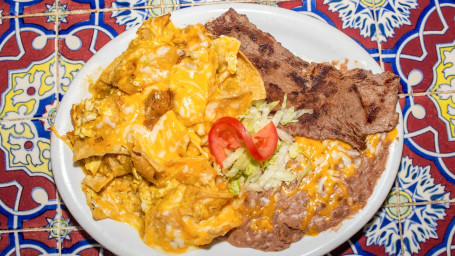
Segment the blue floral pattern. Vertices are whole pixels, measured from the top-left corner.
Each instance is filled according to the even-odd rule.
[[[409,19],[410,10],[417,8],[417,0],[335,0],[324,0],[324,4],[328,4],[330,12],[338,12],[339,16],[342,20],[343,24],[342,29],[351,28],[358,29],[361,35],[366,38],[368,37],[373,41],[383,42],[394,35],[394,30],[404,25],[410,25],[411,23]]]
[[[120,25],[125,25],[127,30],[142,23],[149,15],[146,9],[131,9],[127,10],[121,9],[112,11],[112,17],[116,19],[116,23]],[[112,3],[112,8],[130,7],[134,7],[143,6],[147,3],[147,0],[118,0]]]
[[[445,191],[445,187],[439,184],[434,184],[434,179],[430,174],[430,166],[424,167],[413,165],[413,160],[407,156],[402,158],[401,167],[398,175],[399,191],[392,192],[386,202],[391,205],[398,203],[405,203],[409,205],[400,206],[399,210],[396,206],[391,206],[380,211],[376,214],[374,219],[365,227],[365,234],[367,238],[367,245],[379,245],[385,247],[385,252],[391,255],[402,255],[399,227],[394,220],[400,217],[402,226],[402,230],[406,230],[402,235],[406,252],[418,253],[420,249],[420,244],[425,242],[429,239],[438,237],[436,232],[437,226],[437,221],[443,219],[446,215],[445,211],[449,204],[438,204],[412,205],[412,200],[425,201],[450,200],[450,193]]]
[[[166,7],[164,8],[158,7],[156,8],[150,8],[144,9],[138,8],[127,10],[122,9],[118,10],[114,10],[112,13],[112,17],[116,19],[116,23],[120,25],[125,25],[127,30],[140,24],[149,17],[153,16],[157,16],[165,14],[177,9],[177,7]],[[171,6],[179,3],[179,0],[118,0],[111,4],[113,8],[128,7],[141,7],[146,5],[150,5],[152,6],[156,5],[160,5],[162,1],[164,5]]]
[[[69,54],[84,50],[86,54],[95,54],[103,43],[117,36],[120,31],[135,27],[151,16],[157,16],[178,9],[205,2],[214,2],[219,0],[71,0],[67,1],[39,0],[7,1],[0,2],[0,23],[3,29],[0,35],[0,62],[6,67],[15,66],[4,72],[0,106],[0,148],[4,156],[4,166],[1,172],[3,180],[0,184],[0,224],[5,225],[9,233],[1,233],[0,255],[18,254],[22,248],[33,248],[37,254],[70,255],[98,252],[101,256],[107,252],[98,243],[60,214],[67,208],[56,199],[50,160],[50,131],[58,106],[70,83],[85,62]],[[395,188],[389,196],[386,203],[359,235],[348,241],[350,255],[374,255],[378,254],[401,255],[415,254],[442,255],[453,248],[455,221],[448,209],[452,186],[455,182],[453,163],[455,153],[450,147],[455,141],[455,49],[453,17],[454,0],[421,1],[413,0],[288,0],[282,1],[256,1],[262,4],[275,5],[301,12],[333,26],[343,29],[363,46],[372,57],[400,76],[404,93],[432,92],[426,96],[402,98],[405,135],[404,142],[411,155],[404,157]],[[55,40],[59,40],[60,51],[53,52]],[[30,238],[29,233],[41,233],[42,238]],[[59,247],[52,247],[58,240],[62,243]],[[59,24],[57,35],[54,24]],[[429,166],[421,162],[433,162]],[[164,3],[166,7],[156,7]]]

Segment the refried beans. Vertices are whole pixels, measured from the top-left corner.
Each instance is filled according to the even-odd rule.
[[[310,181],[318,170],[318,166],[314,164],[309,174],[305,176],[298,187],[296,181],[288,185],[283,183],[282,187],[275,190],[262,191],[258,192],[250,191],[246,193],[245,206],[244,211],[249,214],[244,214],[243,225],[228,234],[228,242],[237,247],[249,247],[265,251],[278,251],[283,250],[306,235],[314,235],[331,228],[336,227],[339,223],[365,206],[374,186],[384,170],[388,155],[388,149],[390,144],[396,136],[396,129],[387,134],[375,135],[368,143],[370,149],[360,152],[352,148],[345,151],[356,168],[352,171],[352,175],[345,175],[347,171],[342,169],[343,161],[331,163],[334,169],[323,173],[330,173],[337,182],[333,187],[333,191],[325,191],[327,188],[318,184],[319,188],[314,188]],[[328,193],[325,197],[315,198],[314,194],[323,194]],[[321,179],[327,181],[327,177],[320,176],[319,183]],[[338,141],[332,141],[331,144],[338,144]],[[334,173],[338,168],[338,174]]]

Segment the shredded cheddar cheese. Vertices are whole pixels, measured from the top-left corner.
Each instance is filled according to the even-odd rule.
[[[95,219],[109,218],[129,224],[138,230],[146,244],[153,247],[159,247],[167,252],[181,253],[192,247],[207,244],[217,237],[242,224],[242,215],[239,210],[243,199],[229,193],[226,178],[220,177],[212,165],[206,138],[210,125],[221,111],[210,106],[218,106],[226,113],[234,117],[242,113],[251,103],[253,99],[261,99],[266,96],[259,73],[239,52],[240,42],[232,37],[214,37],[200,24],[179,28],[175,27],[170,20],[170,15],[148,19],[138,30],[138,36],[130,44],[127,50],[110,64],[90,87],[93,97],[88,98],[73,106],[71,113],[74,131],[68,133],[74,153],[73,159],[81,162],[86,174],[82,186]]]
[[[305,229],[316,212],[317,207],[323,206],[325,207],[319,214],[325,216],[329,216],[330,212],[338,205],[341,200],[347,200],[348,196],[345,185],[341,179],[341,175],[346,178],[352,175],[355,167],[350,158],[345,151],[350,149],[346,144],[338,141],[318,141],[306,138],[300,137],[296,139],[300,149],[310,156],[313,165],[312,169],[302,182],[299,189],[306,191],[310,199],[307,208],[305,217],[300,228]],[[308,230],[307,233],[311,235],[317,232],[314,230]]]
[[[264,204],[266,204],[264,206],[260,206],[258,205],[251,210],[249,214],[250,215],[252,219],[249,225],[250,225],[251,229],[256,230],[254,231],[264,230],[271,231],[273,228],[272,220],[274,216],[276,208],[277,199],[277,195],[273,194]],[[263,198],[262,198],[262,200],[267,200]]]

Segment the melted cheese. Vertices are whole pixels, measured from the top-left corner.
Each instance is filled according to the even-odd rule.
[[[399,129],[395,128],[393,129],[389,132],[387,134],[387,140],[392,142],[394,140],[398,137],[398,130]]]
[[[127,223],[138,229],[146,244],[159,247],[165,251],[180,253],[195,245],[205,245],[215,238],[242,224],[242,215],[239,209],[243,199],[235,198],[229,193],[226,179],[217,179],[217,171],[212,167],[206,137],[210,124],[205,118],[207,105],[220,100],[209,97],[219,82],[221,74],[225,78],[236,75],[237,69],[236,59],[240,43],[235,38],[225,37],[218,41],[201,25],[194,25],[181,29],[173,26],[168,15],[147,20],[138,30],[138,37],[131,42],[127,50],[108,67],[92,88],[94,97],[75,107],[72,116],[80,135],[73,133],[74,138],[78,136],[78,149],[88,149],[77,159],[83,159],[89,177],[84,185],[88,205],[92,205],[93,216],[99,219],[110,218]],[[171,91],[172,108],[157,118],[152,126],[145,126],[145,107],[149,94],[154,90]],[[104,155],[124,153],[132,163],[127,175],[115,177]],[[252,97],[243,104],[249,107]],[[221,73],[228,69],[228,76]],[[105,85],[112,84],[112,89]],[[230,104],[228,99],[224,104]]]
[[[213,81],[216,67],[211,59],[213,56],[206,52],[193,53],[193,58],[187,58],[177,65],[170,76],[170,88],[175,92],[174,101],[174,109],[184,121],[186,125],[190,126],[195,124],[204,122],[204,116],[205,110],[208,100],[208,88]]]
[[[143,126],[137,126],[130,129],[134,137],[133,142],[135,146],[132,150],[144,153],[149,161],[153,161],[152,165],[160,172],[165,170],[165,162],[174,159],[178,159],[183,155],[185,155],[186,149],[190,140],[190,135],[188,130],[177,118],[174,112],[170,110],[160,118],[151,131]]]
[[[353,150],[349,144],[336,140],[315,140],[303,137],[295,137],[301,152],[305,154],[308,158],[299,163],[302,169],[306,166],[306,161],[311,161],[311,170],[304,178],[298,187],[289,191],[282,187],[281,192],[288,197],[293,196],[299,191],[304,191],[309,199],[300,228],[306,230],[306,234],[315,236],[318,232],[315,227],[307,228],[315,214],[321,217],[329,223],[332,211],[344,200],[349,201],[347,189],[344,180],[354,175],[358,166],[350,155],[358,155],[359,153]],[[250,209],[247,213],[251,217],[250,228],[257,231],[262,230],[270,231],[273,227],[272,222],[274,215],[282,210],[277,209],[276,196],[274,193],[265,206],[256,206]],[[393,140],[396,136],[397,132],[393,130],[387,134],[370,135],[367,139],[367,149],[362,153],[369,157],[373,157],[378,147],[384,139]],[[354,211],[359,209],[361,205],[352,205],[351,203],[350,208]]]
[[[256,231],[265,230],[272,231],[273,227],[272,220],[274,216],[276,208],[277,199],[277,195],[273,194],[269,199],[261,198],[261,200],[266,200],[266,202],[262,202],[262,204],[258,203],[248,214],[251,216],[251,220],[249,224],[250,228]]]
[[[127,223],[142,233],[144,226],[143,222],[144,214],[140,211],[141,205],[140,200],[134,192],[134,185],[132,182],[132,177],[128,175],[114,180],[105,188],[103,193],[96,193],[86,186],[82,188],[87,197],[87,203],[92,209],[93,217],[96,219],[103,219],[107,217],[122,222]],[[121,191],[121,193],[117,192]]]
[[[67,137],[68,136],[64,136],[60,135],[60,134],[57,130],[53,124],[50,128],[51,132],[53,132],[56,137],[61,140],[71,149],[73,148],[73,146]]]
[[[310,222],[313,216],[317,213],[318,207],[326,207],[317,214],[328,217],[334,208],[339,204],[341,200],[347,200],[348,196],[345,185],[340,178],[346,178],[353,175],[353,164],[350,157],[344,151],[350,147],[346,144],[339,141],[318,141],[302,137],[298,137],[296,140],[300,148],[306,155],[310,156],[312,163],[312,169],[302,182],[299,189],[306,191],[307,195],[310,199],[308,203],[305,215],[301,225],[301,229],[305,229]],[[316,230],[308,230],[307,234],[316,234]]]
[[[138,30],[138,37],[133,40],[127,50],[108,67],[94,87],[93,98],[74,106],[72,116],[75,130],[72,134],[75,151],[80,150],[85,152],[75,152],[76,160],[83,159],[87,175],[93,180],[103,180],[90,188],[90,181],[82,186],[96,219],[109,218],[127,223],[138,229],[145,243],[168,252],[182,253],[192,246],[208,244],[216,237],[225,235],[231,229],[242,225],[241,205],[245,197],[235,198],[228,191],[227,181],[219,176],[211,164],[206,136],[212,122],[221,115],[237,116],[245,111],[253,100],[265,98],[265,91],[259,73],[239,52],[240,42],[234,38],[224,37],[216,39],[200,24],[181,29],[174,26],[167,15],[147,20]],[[296,190],[284,193],[290,196],[300,190],[306,191],[310,199],[301,228],[305,229],[314,214],[328,217],[341,200],[347,199],[346,185],[339,179],[353,176],[357,167],[349,156],[350,146],[338,141],[317,141],[300,137],[296,140],[301,151],[307,155],[312,164],[312,169]],[[159,117],[152,127],[145,127],[145,103],[152,90],[172,91],[172,108]],[[249,212],[252,219],[250,226],[253,230],[273,230],[272,220],[276,212],[278,196],[273,196]],[[105,155],[113,155],[125,157],[130,163],[130,168],[120,175],[114,175],[114,162],[107,161]],[[370,147],[365,154],[374,155],[375,149],[383,137],[370,136],[368,140]],[[141,176],[141,168],[145,168],[149,176]],[[306,162],[300,162],[302,169],[306,166]],[[315,230],[309,230],[308,234],[315,234]],[[325,208],[320,210],[322,204]]]

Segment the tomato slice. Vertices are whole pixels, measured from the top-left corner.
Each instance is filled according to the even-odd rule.
[[[252,138],[261,156],[268,156],[263,160],[259,160],[257,157],[253,156],[256,159],[260,161],[264,161],[271,157],[275,151],[277,147],[278,141],[278,136],[276,128],[273,122],[270,122],[269,124],[264,127],[259,131],[255,134],[254,134]]]
[[[223,168],[223,161],[226,159],[227,155],[225,150],[234,150],[240,147],[244,144],[252,156],[259,161],[264,161],[270,158],[273,154],[277,146],[278,140],[277,132],[273,122],[271,122],[252,137],[250,135],[242,123],[234,117],[222,117],[214,123],[209,133],[209,148],[217,163]]]

